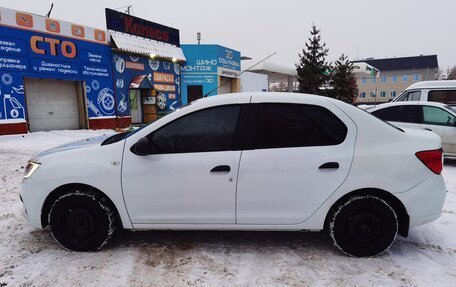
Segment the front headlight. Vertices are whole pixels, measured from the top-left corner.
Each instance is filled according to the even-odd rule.
[[[26,167],[25,168],[24,175],[24,179],[26,179],[28,178],[39,168],[40,164],[35,162],[29,161]]]

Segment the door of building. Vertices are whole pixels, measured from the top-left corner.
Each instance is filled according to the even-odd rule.
[[[130,107],[130,111],[132,123],[135,124],[142,123],[142,108],[140,90],[134,89],[130,89],[129,93]]]
[[[143,121],[144,123],[148,123],[154,121],[158,119],[157,103],[156,96],[156,91],[154,90],[141,90],[142,105],[143,115]]]
[[[194,101],[203,97],[203,86],[201,85],[190,85],[188,86],[187,87],[187,102],[190,103],[193,101]]]
[[[85,106],[83,103],[83,96],[78,94],[78,86],[82,83],[71,81],[54,80],[40,79],[25,79],[24,82],[27,107],[27,115],[30,132],[41,131],[71,129],[78,129],[82,127],[81,122],[85,122],[83,108]]]

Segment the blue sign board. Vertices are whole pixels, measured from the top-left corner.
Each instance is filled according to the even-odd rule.
[[[186,104],[189,100],[188,90],[192,90],[192,87],[199,87],[203,97],[218,95],[218,87],[220,83],[218,82],[219,76],[229,77],[233,78],[237,76],[240,70],[240,65],[241,57],[240,52],[218,45],[181,45],[182,48],[187,59],[186,63],[181,68],[181,85],[182,91],[181,95],[183,104]]]
[[[0,25],[0,120],[9,119],[25,119],[25,103],[24,78],[34,78],[57,79],[77,81],[86,81],[86,93],[89,118],[115,115],[113,84],[111,64],[111,51],[108,43],[98,43],[91,41],[67,37],[62,35],[50,34],[32,30],[20,29]]]

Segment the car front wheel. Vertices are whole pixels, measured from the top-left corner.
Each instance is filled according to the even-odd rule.
[[[394,209],[385,201],[379,197],[367,195],[368,196],[356,196],[349,199],[337,206],[330,220],[329,225],[330,235],[335,246],[339,248],[342,252],[351,256],[363,257],[374,256],[383,252],[389,248],[395,240],[398,230],[398,220]]]
[[[116,231],[117,221],[116,213],[112,205],[106,198],[96,193],[76,190],[62,195],[54,202],[49,214],[49,221],[53,237],[65,248],[76,251],[94,251],[100,249],[110,241]]]

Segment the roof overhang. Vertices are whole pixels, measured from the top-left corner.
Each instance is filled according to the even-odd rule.
[[[111,38],[118,50],[122,51],[141,55],[153,58],[157,58],[166,59],[175,62],[182,62],[187,61],[181,48],[179,47],[154,41],[149,39],[144,38],[121,33],[113,31],[110,31]]]
[[[242,61],[243,70],[247,69],[253,65],[255,66],[247,71],[268,75],[268,83],[288,82],[290,78],[296,79],[297,73],[296,69],[291,67],[286,66],[270,62],[262,62],[256,65],[252,63],[248,61]]]

